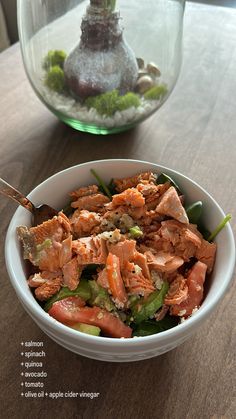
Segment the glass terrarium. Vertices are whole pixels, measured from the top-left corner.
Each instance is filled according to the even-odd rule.
[[[26,71],[34,90],[47,107],[63,121],[78,130],[94,133],[104,134],[126,130],[144,120],[159,109],[169,96],[174,87],[180,71],[184,6],[186,0],[36,0],[18,0],[18,22],[21,46]]]

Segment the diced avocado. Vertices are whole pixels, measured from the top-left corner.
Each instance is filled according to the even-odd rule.
[[[135,239],[137,239],[143,236],[143,232],[140,228],[139,226],[133,226],[135,227],[131,227],[129,230],[130,236]]]
[[[140,296],[136,295],[131,295],[130,297],[129,295],[128,302],[128,307],[130,308],[136,304],[138,300],[139,301],[140,300]]]
[[[145,298],[143,297],[131,308],[133,319],[134,317],[134,323],[138,324],[139,323],[152,317],[153,317],[157,310],[163,305],[165,296],[168,291],[169,287],[168,281],[164,281],[161,290],[159,290],[155,291]]]
[[[78,323],[70,327],[83,333],[85,333],[91,335],[98,336],[100,335],[101,329],[98,327],[91,325],[80,323]]]
[[[66,287],[62,287],[58,293],[53,296],[46,302],[44,306],[44,310],[47,311],[52,307],[53,303],[54,303],[68,297],[74,296],[78,296],[82,298],[83,300],[88,301],[91,296],[91,290],[89,285],[87,281],[83,279],[81,279],[79,284],[77,288],[73,291]]]
[[[111,300],[111,299],[107,291],[102,287],[94,280],[89,280],[88,283],[90,287],[91,293],[91,297],[88,302],[93,306],[97,306],[101,308],[103,308],[110,312],[110,311],[114,311],[117,309]]]

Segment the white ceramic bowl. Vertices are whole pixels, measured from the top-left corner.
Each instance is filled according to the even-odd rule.
[[[90,336],[71,329],[58,322],[47,314],[40,306],[34,298],[27,284],[26,279],[25,267],[20,246],[16,234],[16,227],[20,225],[30,225],[30,214],[23,208],[19,207],[13,217],[8,230],[5,247],[6,264],[11,281],[16,293],[24,308],[42,330],[55,341],[62,346],[78,354],[94,359],[106,361],[124,362],[141,360],[157,356],[170,350],[181,344],[195,332],[205,321],[222,298],[230,284],[235,262],[235,245],[232,231],[229,223],[217,237],[217,256],[214,271],[211,277],[208,292],[199,310],[189,319],[183,323],[169,330],[155,335],[130,339],[119,339]],[[152,170],[157,173],[165,172],[175,179],[190,202],[202,200],[204,205],[204,220],[208,230],[213,230],[225,215],[223,211],[210,195],[196,183],[179,173],[161,166],[146,162],[131,160],[104,160],[90,162],[69,168],[52,176],[37,187],[29,194],[29,198],[37,205],[41,203],[46,203],[58,209],[62,208],[68,200],[67,196],[68,192],[80,186],[95,183],[90,171],[91,168],[95,169],[104,180],[108,182],[113,177],[123,177],[133,175],[142,171]]]

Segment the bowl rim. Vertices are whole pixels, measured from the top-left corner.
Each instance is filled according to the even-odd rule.
[[[111,347],[135,347],[141,344],[146,345],[150,343],[160,343],[164,341],[183,336],[190,333],[191,329],[195,328],[206,319],[215,308],[221,299],[225,294],[232,280],[235,263],[235,243],[232,228],[228,222],[225,227],[230,245],[229,266],[228,264],[225,276],[228,280],[222,281],[221,286],[211,299],[206,306],[200,306],[200,309],[185,321],[172,328],[162,332],[144,337],[120,339],[116,338],[88,335],[75,330],[64,325],[53,318],[47,313],[43,309],[36,300],[32,301],[30,297],[23,292],[17,280],[17,274],[14,269],[14,264],[10,263],[12,261],[10,244],[11,240],[17,240],[11,237],[12,229],[19,212],[23,210],[20,206],[13,215],[8,228],[5,241],[5,260],[8,273],[12,285],[22,305],[26,305],[30,312],[39,319],[41,323],[59,333],[63,333],[69,337],[78,339],[85,344],[94,343],[99,347],[105,345]],[[135,163],[146,164],[163,171],[166,170],[178,175],[195,186],[209,198],[224,218],[225,214],[219,205],[211,195],[202,187],[196,182],[185,175],[171,168],[155,163],[143,160],[133,159],[102,159],[100,160],[93,160],[72,166],[58,172],[47,178],[33,189],[27,196],[31,199],[31,195],[36,193],[40,188],[44,187],[46,183],[59,175],[65,174],[78,168],[105,163]]]

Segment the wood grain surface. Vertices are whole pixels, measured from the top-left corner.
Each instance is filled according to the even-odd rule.
[[[27,81],[22,65],[19,44],[0,54],[0,175],[22,192],[27,193],[44,179],[58,171],[73,165],[90,160],[104,158],[136,158],[159,163],[178,170],[198,182],[211,193],[225,211],[233,214],[232,226],[235,233],[236,221],[236,168],[236,10],[189,3],[186,9],[184,39],[184,60],[181,75],[174,92],[159,112],[134,130],[118,135],[102,137],[76,132],[58,121],[38,100]],[[46,337],[23,309],[10,284],[4,263],[4,240],[9,222],[16,208],[15,204],[0,196],[0,232],[1,238],[0,267],[1,271],[0,318],[1,418],[98,418],[102,418],[227,419],[236,418],[236,364],[235,360],[236,344],[236,311],[235,306],[236,288],[234,284],[209,320],[202,327],[195,336],[178,348],[159,357],[145,361],[126,364],[105,363],[87,359],[69,352]],[[21,397],[21,341],[43,341],[46,353],[45,368],[48,374],[46,387],[51,392],[70,390],[101,393],[98,399],[27,400]]]

